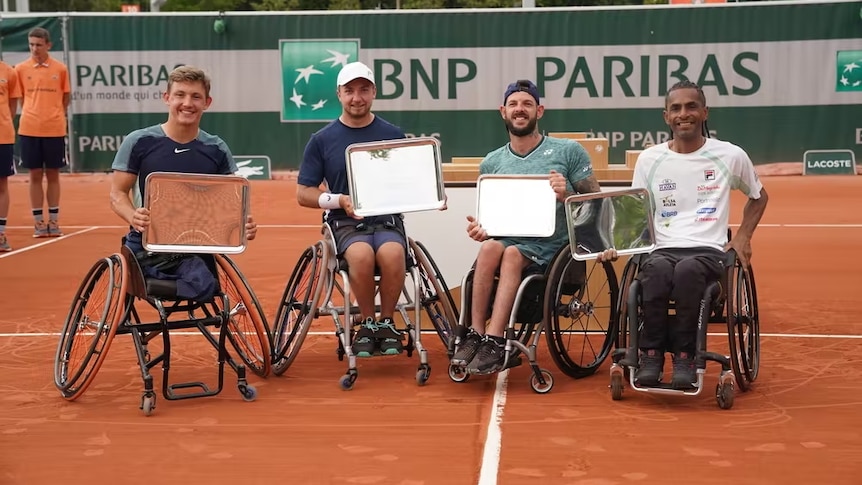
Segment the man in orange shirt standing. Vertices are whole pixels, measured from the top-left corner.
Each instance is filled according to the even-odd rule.
[[[17,111],[18,100],[21,96],[21,91],[16,72],[12,66],[0,61],[0,252],[6,252],[11,251],[5,232],[10,202],[8,187],[8,177],[15,174],[13,151],[15,139],[15,131],[13,121],[14,116]]]
[[[66,111],[71,99],[71,90],[67,67],[61,62],[51,57],[48,52],[51,47],[50,34],[45,28],[34,28],[28,35],[31,58],[15,66],[23,97],[23,102],[18,131],[22,164],[29,170],[31,207],[35,223],[34,237],[54,237],[63,235],[59,227],[60,179],[60,169],[66,165],[65,137],[67,133]],[[46,224],[43,214],[43,205],[46,198],[48,203],[49,219]],[[47,190],[43,191],[43,175],[47,182]]]

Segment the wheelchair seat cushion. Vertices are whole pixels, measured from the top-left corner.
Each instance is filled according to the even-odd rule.
[[[156,297],[170,299],[181,299],[202,302],[211,301],[219,289],[216,273],[201,256],[190,254],[145,254],[135,255],[139,262],[146,281],[147,295]]]

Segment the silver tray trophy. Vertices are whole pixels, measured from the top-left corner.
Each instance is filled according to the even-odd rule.
[[[143,248],[151,252],[184,253],[237,254],[244,252],[247,243],[245,226],[250,204],[250,183],[245,177],[230,175],[208,175],[162,172],[155,172],[147,175],[144,205],[150,212],[151,224],[143,234]]]
[[[411,138],[352,144],[346,148],[345,155],[350,195],[355,214],[362,217],[379,215],[438,210],[444,206],[446,200],[442,172],[442,160],[439,141],[432,137]]]
[[[476,220],[490,237],[548,237],[554,234],[556,227],[556,195],[549,183],[549,175],[507,175],[485,174],[477,178],[477,197]]]
[[[645,189],[622,189],[602,192],[569,196],[565,201],[565,205],[571,252],[574,259],[583,261],[594,259],[606,249],[615,249],[620,256],[651,252],[655,247],[653,216],[649,194]]]

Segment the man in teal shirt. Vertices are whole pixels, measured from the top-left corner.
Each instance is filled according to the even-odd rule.
[[[460,342],[452,359],[452,364],[467,367],[468,372],[478,374],[494,373],[502,369],[505,343],[504,331],[511,313],[518,288],[525,272],[544,272],[559,247],[568,243],[564,200],[572,194],[597,192],[601,189],[593,174],[589,156],[584,148],[574,140],[546,137],[539,132],[537,124],[544,112],[537,86],[529,80],[518,80],[507,87],[500,113],[509,133],[509,143],[489,153],[480,164],[479,174],[548,175],[549,182],[557,195],[555,234],[546,238],[524,237],[488,238],[487,233],[472,216],[468,216],[467,234],[473,239],[482,243],[476,261],[473,279],[470,326],[467,336]],[[499,279],[491,313],[490,323],[486,326],[486,318],[495,276],[499,272]]]

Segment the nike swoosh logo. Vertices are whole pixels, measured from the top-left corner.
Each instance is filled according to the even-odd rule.
[[[188,149],[181,149],[175,148],[173,152],[177,154],[182,153],[190,150]]]

